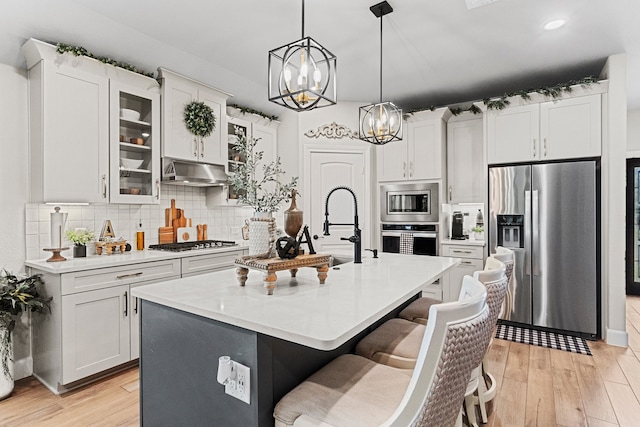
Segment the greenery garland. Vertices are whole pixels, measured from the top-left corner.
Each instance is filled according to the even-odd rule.
[[[569,82],[561,83],[551,86],[544,86],[536,88],[505,93],[499,97],[481,99],[488,110],[503,110],[511,104],[508,98],[519,96],[526,101],[531,99],[530,93],[537,93],[550,98],[556,99],[565,94],[571,93],[574,90],[572,86],[579,85],[586,88],[594,84],[600,84],[596,77],[591,76],[576,80],[570,80]],[[458,107],[451,107],[450,111],[455,116],[467,111],[477,115],[483,111],[473,103],[469,108],[465,109]],[[414,110],[404,114],[405,120],[417,112],[429,110],[433,112],[436,108],[434,105],[427,108]]]
[[[103,63],[111,65],[149,77],[154,78],[153,74],[140,69],[130,64],[118,61],[107,57],[97,56],[80,46],[69,45],[62,43],[56,43],[56,50],[58,54],[70,53],[76,56],[84,56],[95,59]]]
[[[237,104],[231,104],[228,106],[237,109],[243,114],[253,114],[258,115],[262,117],[271,121],[276,121],[278,118],[278,116],[272,115],[271,116],[256,110],[246,107],[240,106]]]
[[[187,128],[194,135],[202,137],[207,137],[212,133],[216,125],[216,118],[212,109],[203,102],[193,101],[185,106],[184,113],[184,121]]]

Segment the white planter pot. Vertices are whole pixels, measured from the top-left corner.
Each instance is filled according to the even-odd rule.
[[[259,255],[268,252],[272,247],[275,236],[275,222],[271,212],[255,212],[254,217],[250,219],[249,230],[249,255]]]
[[[2,364],[0,364],[0,400],[4,399],[10,395],[14,388],[13,371],[13,341],[12,339],[8,350],[8,354],[4,354],[0,351],[0,356],[6,356],[9,370],[9,377],[5,376],[2,368]],[[0,326],[0,343],[4,343],[9,333],[8,329]]]

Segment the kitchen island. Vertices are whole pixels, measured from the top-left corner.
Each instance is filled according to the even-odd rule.
[[[244,288],[238,285],[235,269],[139,287],[132,290],[134,296],[142,299],[140,375],[141,385],[141,417],[143,425],[171,425],[264,426],[273,424],[272,409],[281,397],[315,371],[340,354],[352,352],[358,340],[381,322],[395,314],[418,295],[422,286],[432,283],[460,261],[454,258],[400,255],[384,253],[378,259],[364,258],[362,264],[346,263],[332,268],[324,285],[319,284],[314,269],[301,269],[295,278],[286,277],[278,278],[274,295],[265,295],[261,273],[250,271]],[[218,357],[225,355],[250,368],[250,405],[223,393],[225,388],[216,382]]]

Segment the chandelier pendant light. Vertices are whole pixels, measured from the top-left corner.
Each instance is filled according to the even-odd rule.
[[[268,92],[269,100],[296,111],[306,111],[321,107],[333,105],[336,103],[336,66],[337,58],[329,51],[310,37],[305,37],[304,28],[304,0],[302,0],[302,39],[269,51],[268,68]]]
[[[382,102],[382,41],[382,17],[387,14],[391,13],[393,9],[387,1],[382,2],[370,7],[370,9],[375,16],[380,19],[380,102],[375,104],[368,105],[360,108],[359,113],[360,133],[360,139],[376,145],[383,145],[390,142],[402,140],[402,110],[391,102]]]

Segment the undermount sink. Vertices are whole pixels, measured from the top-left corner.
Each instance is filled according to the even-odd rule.
[[[340,265],[346,263],[351,262],[355,261],[354,260],[353,256],[345,255],[332,255],[330,258],[329,263],[329,267],[332,267]]]

